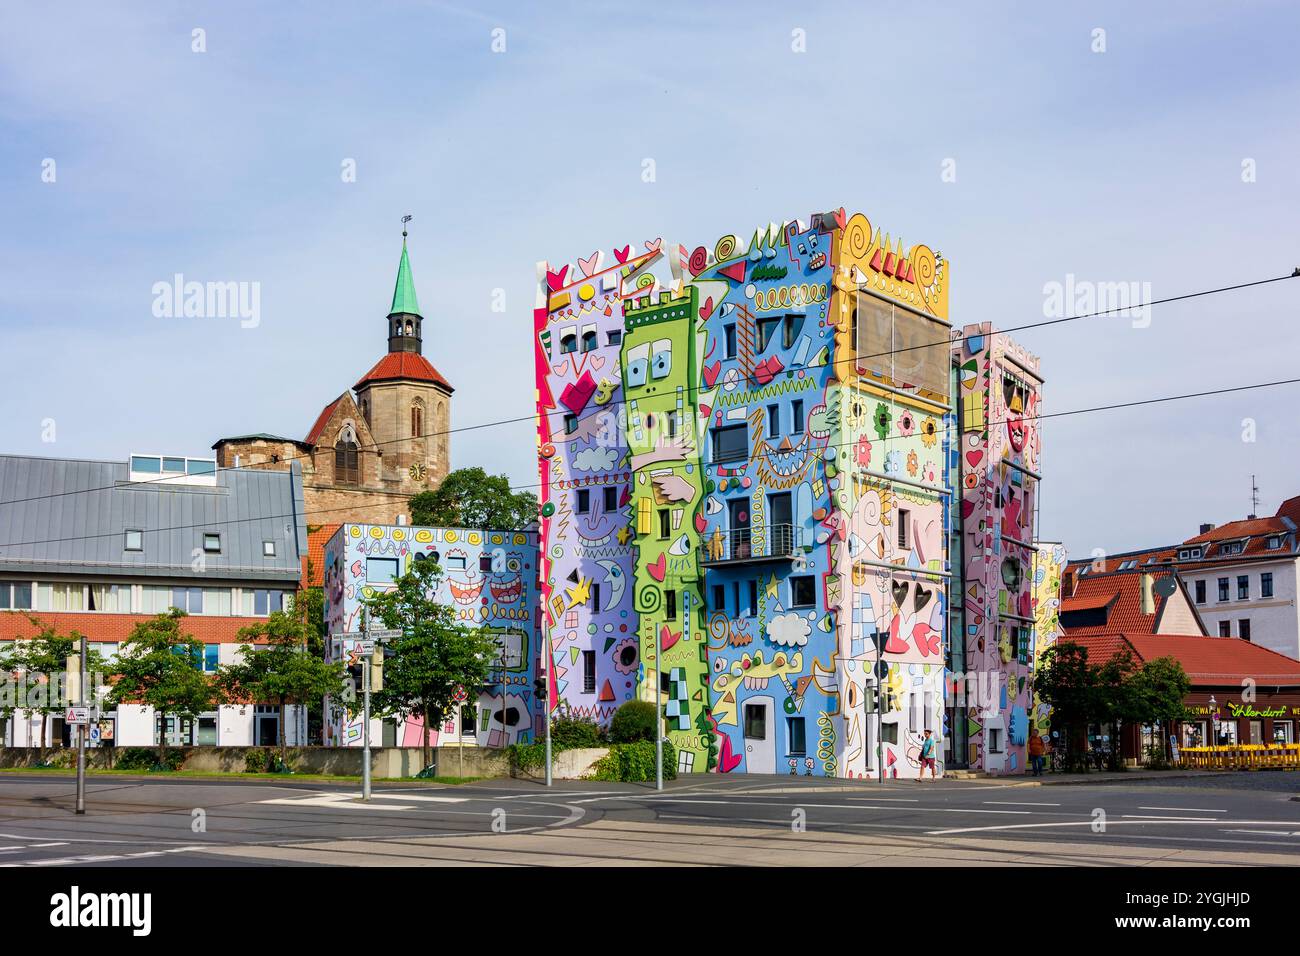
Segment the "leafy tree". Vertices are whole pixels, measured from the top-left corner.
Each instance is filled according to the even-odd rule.
[[[165,722],[168,715],[191,720],[220,702],[219,686],[201,670],[203,644],[180,629],[185,612],[173,608],[135,626],[126,641],[122,643],[113,674],[114,683],[107,700],[114,706],[131,703],[153,707],[158,724],[159,765],[167,766]]]
[[[1096,668],[1089,664],[1087,649],[1069,641],[1058,641],[1043,654],[1039,670],[1034,679],[1035,690],[1053,708],[1053,720],[1065,729],[1067,756],[1074,768],[1082,769],[1082,753],[1086,748],[1087,725],[1097,710],[1097,679]]]
[[[1092,719],[1108,727],[1111,742],[1108,770],[1122,770],[1121,728],[1143,721],[1144,711],[1134,680],[1139,665],[1127,647],[1123,647],[1120,651],[1095,669],[1096,688]]]
[[[1184,700],[1192,685],[1181,664],[1176,659],[1167,656],[1145,661],[1134,677],[1135,694],[1140,704],[1143,722],[1157,724],[1160,729],[1162,751],[1169,757],[1169,729],[1171,722],[1180,718],[1184,712]]]
[[[472,695],[487,681],[489,672],[499,659],[499,646],[483,630],[463,625],[456,621],[454,609],[433,599],[443,571],[432,561],[419,562],[397,581],[395,588],[364,601],[367,611],[387,628],[402,630],[402,636],[389,642],[384,663],[383,689],[371,695],[376,713],[400,717],[417,716],[423,721],[422,757],[426,768],[431,766],[430,727],[440,723],[454,706],[453,695],[457,685],[463,685]]]
[[[272,701],[278,703],[279,715],[278,743],[281,763],[286,759],[286,710],[289,703],[305,705],[320,704],[326,695],[336,692],[343,686],[344,664],[329,664],[311,650],[310,644],[315,633],[314,625],[299,613],[300,607],[295,603],[295,612],[275,611],[265,620],[241,629],[241,661],[220,669],[218,680],[228,699],[253,702]]]
[[[419,493],[410,499],[409,508],[412,524],[424,526],[508,529],[523,528],[538,517],[538,501],[532,492],[512,492],[509,480],[505,475],[489,476],[480,466],[451,471],[436,489]]]
[[[18,711],[40,715],[40,739],[39,748],[42,758],[48,745],[47,716],[62,714],[69,701],[65,700],[66,674],[69,655],[79,652],[81,636],[76,630],[62,636],[53,625],[48,625],[34,615],[26,616],[38,632],[32,637],[16,637],[9,653],[0,656],[0,674],[20,676],[26,693],[17,693],[16,681],[9,686],[13,691],[0,694],[0,727]],[[96,652],[90,650],[83,669],[90,675],[101,673],[104,663]]]

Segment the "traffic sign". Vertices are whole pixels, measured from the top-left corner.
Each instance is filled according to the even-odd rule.
[[[86,707],[68,707],[65,712],[65,723],[72,725],[83,725],[89,723],[90,717],[90,708]]]
[[[465,686],[457,684],[453,691],[453,700],[458,704],[463,703],[467,700],[468,696]]]
[[[400,629],[370,629],[366,636],[373,641],[384,642],[402,637],[404,632]]]
[[[356,645],[357,652],[364,656],[369,656],[374,654],[376,641],[372,640],[363,640],[358,641]]]

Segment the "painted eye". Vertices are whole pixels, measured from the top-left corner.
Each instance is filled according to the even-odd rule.
[[[650,366],[650,374],[653,379],[663,379],[670,373],[672,363],[671,340],[667,339],[653,341],[652,347],[653,351]]]
[[[643,344],[628,351],[625,370],[627,387],[631,388],[645,385],[647,380],[650,349],[649,344]]]
[[[518,572],[521,568],[521,564],[518,558],[509,558],[506,563],[506,567],[509,572]]]
[[[809,243],[811,248],[815,250],[818,244],[818,237],[815,233],[813,235],[809,237]]]
[[[798,247],[800,255],[802,256],[807,254],[807,248],[804,242],[801,241]]]

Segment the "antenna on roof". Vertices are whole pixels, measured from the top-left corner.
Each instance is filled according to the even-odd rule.
[[[1256,476],[1252,474],[1251,505],[1251,511],[1248,516],[1248,520],[1254,520],[1257,515],[1259,503],[1259,489],[1255,480]]]

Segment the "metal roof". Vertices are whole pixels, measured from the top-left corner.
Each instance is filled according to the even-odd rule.
[[[301,471],[295,462],[288,471],[249,469],[218,469],[213,484],[185,484],[174,481],[129,482],[128,463],[0,455],[0,572],[70,575],[188,577],[216,580],[298,581],[307,544]],[[127,529],[143,531],[143,550],[125,551]],[[215,532],[221,536],[219,553],[204,553],[204,534]],[[275,557],[263,557],[263,541],[275,542]]]

